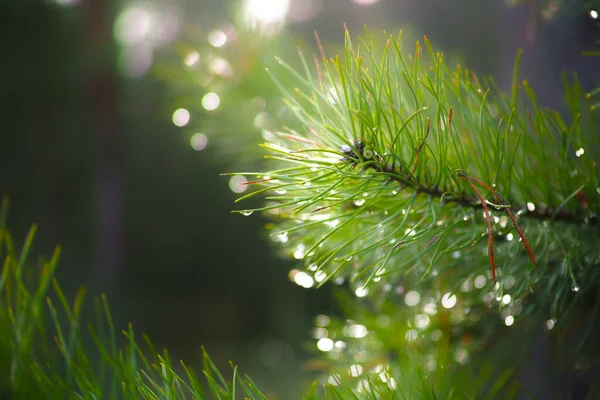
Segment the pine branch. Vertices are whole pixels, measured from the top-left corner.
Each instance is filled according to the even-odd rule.
[[[571,115],[568,119],[553,110],[543,110],[527,81],[519,82],[517,57],[511,95],[503,95],[490,80],[479,80],[476,75],[460,66],[452,70],[445,65],[443,54],[435,52],[427,39],[410,54],[402,49],[400,37],[388,36],[384,47],[375,46],[367,33],[355,48],[347,31],[344,57],[327,58],[322,47],[315,76],[300,52],[304,73],[298,72],[279,59],[281,66],[297,80],[299,87],[291,91],[278,81],[278,75],[271,73],[301,127],[271,134],[272,140],[264,145],[273,164],[282,168],[247,174],[256,190],[238,200],[261,194],[268,202],[261,208],[240,210],[245,216],[258,211],[266,212],[277,221],[272,227],[272,240],[282,243],[284,251],[301,260],[319,285],[337,277],[350,279],[359,292],[376,282],[394,284],[401,280],[420,280],[453,271],[449,283],[454,288],[482,273],[480,238],[489,236],[487,255],[492,263],[491,273],[500,275],[500,291],[508,275],[523,283],[512,291],[519,298],[541,284],[571,286],[586,282],[591,270],[585,262],[565,277],[554,266],[565,258],[584,253],[593,261],[600,253],[583,235],[597,225],[600,196],[597,163],[600,149],[595,139],[597,114],[585,102],[579,82],[564,82]],[[514,241],[511,224],[522,242]],[[474,266],[465,272],[461,265]],[[481,213],[489,205],[490,214]]]

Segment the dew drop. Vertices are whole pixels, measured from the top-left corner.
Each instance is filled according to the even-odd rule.
[[[244,216],[249,216],[253,214],[253,211],[244,211],[240,213]]]
[[[581,288],[577,285],[575,284],[571,287],[571,291],[574,292],[578,292],[580,289]]]
[[[276,192],[275,193],[282,195],[287,193],[288,192],[284,189],[278,189],[274,191]]]
[[[365,200],[363,199],[361,200],[355,200],[354,203],[355,206],[359,207],[365,204]]]

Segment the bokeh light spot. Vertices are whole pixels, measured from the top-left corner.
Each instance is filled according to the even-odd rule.
[[[364,325],[354,324],[347,327],[346,326],[345,332],[346,336],[354,338],[362,338],[366,336],[368,332],[367,328]]]
[[[506,317],[504,321],[506,326],[512,326],[514,322],[514,317],[511,315],[510,315]]]
[[[450,293],[446,293],[442,298],[442,305],[443,307],[448,309],[453,307],[456,305],[457,299],[456,295]]]
[[[363,370],[362,366],[359,365],[359,364],[355,364],[350,366],[349,371],[351,375],[351,376],[356,377],[362,374]]]
[[[219,30],[214,30],[209,33],[208,37],[208,41],[212,46],[217,47],[221,47],[225,45],[227,41],[227,37],[225,33]]]
[[[420,299],[420,296],[418,292],[414,291],[411,291],[406,294],[405,299],[405,303],[409,306],[415,306],[419,303]]]
[[[247,25],[250,29],[257,30],[269,34],[273,34],[281,30],[290,10],[290,0],[246,0],[244,7],[244,18]]]
[[[334,345],[334,341],[328,338],[320,338],[317,343],[317,347],[320,351],[327,352],[331,351],[333,349]]]
[[[243,176],[242,176],[237,175],[230,178],[229,183],[230,190],[236,193],[240,193],[244,192],[247,188],[247,179]]]
[[[311,288],[314,284],[314,279],[310,275],[303,271],[297,271],[293,276],[293,281],[298,285],[305,288]]]
[[[199,52],[195,51],[191,51],[193,52],[188,53],[185,58],[184,60],[184,64],[189,67],[191,67],[195,65],[199,62],[200,58]]]
[[[425,314],[419,314],[414,318],[415,325],[417,328],[424,329],[428,327],[430,323],[430,318]]]
[[[474,281],[474,284],[476,288],[480,289],[484,287],[486,283],[486,278],[482,275],[480,275],[476,277]]]
[[[198,151],[202,150],[206,147],[208,143],[208,139],[207,136],[201,133],[197,133],[192,136],[190,140],[190,144],[193,149]]]
[[[123,10],[116,18],[114,28],[114,34],[117,40],[122,43],[131,45],[142,41],[147,38],[150,32],[151,24],[151,14],[147,9],[139,5],[131,5]]]
[[[468,351],[463,348],[458,348],[455,352],[454,357],[455,361],[460,364],[465,364],[468,360]]]
[[[181,127],[185,126],[190,120],[190,115],[189,111],[183,108],[181,108],[176,110],[173,114],[172,118],[173,122],[176,126]]]
[[[414,329],[411,329],[406,332],[405,337],[408,341],[412,341],[416,340],[418,336],[418,332]]]
[[[210,92],[212,93],[207,93],[202,99],[202,105],[206,110],[210,111],[214,110],[219,107],[220,102],[220,98],[216,93]]]
[[[341,376],[338,374],[332,374],[328,379],[328,383],[333,386],[338,386],[341,382]]]
[[[209,67],[212,72],[217,75],[224,77],[231,77],[233,74],[233,69],[231,65],[228,61],[223,58],[219,57],[214,57],[210,62]]]

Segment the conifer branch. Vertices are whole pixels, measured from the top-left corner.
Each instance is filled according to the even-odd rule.
[[[491,80],[482,80],[461,65],[452,70],[445,64],[443,53],[435,52],[426,37],[411,53],[403,49],[400,37],[388,36],[383,46],[375,45],[367,33],[355,47],[346,30],[344,56],[327,59],[320,43],[314,75],[300,52],[303,69],[300,73],[279,59],[279,63],[299,84],[293,91],[278,82],[279,73],[271,73],[299,124],[268,136],[273,139],[263,145],[275,170],[247,174],[254,191],[238,200],[264,194],[267,204],[262,208],[239,210],[246,215],[256,211],[265,212],[276,220],[270,227],[272,240],[281,243],[284,251],[301,260],[319,285],[337,277],[348,278],[357,290],[372,286],[452,276],[446,284],[454,288],[484,272],[482,254],[492,263],[491,282],[498,276],[497,290],[502,291],[508,276],[521,283],[511,289],[515,298],[525,296],[533,290],[568,292],[591,274],[590,263],[600,252],[581,235],[597,227],[597,215],[600,210],[599,170],[595,161],[600,155],[596,138],[597,114],[585,102],[578,82],[565,83],[571,116],[542,108],[527,81],[518,82],[517,57],[511,94],[503,95]],[[588,260],[568,267],[566,276],[555,268],[564,258]],[[557,309],[564,307],[566,296],[561,294]],[[481,247],[481,237],[488,237],[487,249]]]

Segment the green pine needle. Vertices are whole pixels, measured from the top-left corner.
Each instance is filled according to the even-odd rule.
[[[269,71],[282,92],[286,102],[302,126],[302,131],[276,132],[264,146],[274,170],[246,174],[254,191],[239,200],[262,194],[267,202],[264,207],[237,211],[245,215],[262,211],[276,219],[270,237],[296,258],[300,258],[320,286],[333,278],[349,278],[360,291],[380,281],[379,287],[402,280],[427,280],[452,272],[454,284],[473,279],[477,275],[491,276],[497,270],[501,293],[505,277],[519,281],[511,293],[516,297],[527,295],[534,286],[540,290],[556,290],[556,285],[581,286],[590,272],[588,260],[577,264],[568,280],[553,281],[548,279],[566,256],[594,261],[600,254],[596,246],[584,236],[597,228],[595,216],[600,204],[597,160],[600,153],[593,114],[588,111],[578,81],[564,81],[571,114],[568,118],[541,107],[529,83],[518,81],[519,55],[515,64],[511,96],[500,93],[492,81],[482,80],[464,67],[447,67],[443,54],[435,51],[426,37],[409,52],[401,44],[401,35],[387,37],[384,46],[374,45],[367,34],[355,46],[346,30],[344,58],[327,58],[321,46],[321,58],[312,70],[301,51],[302,72],[297,71],[278,58],[282,71]],[[279,83],[279,77],[289,73],[299,86],[292,90]],[[482,209],[490,204],[490,231]],[[570,254],[556,250],[569,247]],[[497,254],[489,268],[492,251]]]

